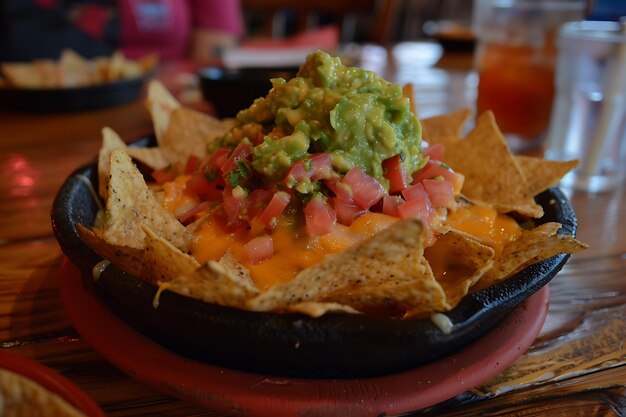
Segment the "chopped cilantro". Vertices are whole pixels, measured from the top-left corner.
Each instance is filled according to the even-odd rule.
[[[249,179],[252,174],[252,169],[249,163],[243,160],[240,160],[236,162],[235,168],[231,171],[225,174],[225,179],[229,185],[233,188],[239,186],[244,185],[247,180]]]

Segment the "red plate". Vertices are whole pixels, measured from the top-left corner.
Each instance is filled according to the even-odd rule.
[[[46,389],[58,395],[75,408],[88,416],[99,417],[105,417],[104,413],[94,401],[82,390],[65,378],[53,370],[35,361],[11,352],[6,349],[0,349],[0,368],[13,372],[33,381],[37,383]]]
[[[83,283],[80,271],[66,259],[61,270],[61,296],[69,317],[80,334],[97,352],[125,373],[164,393],[201,404],[209,408],[243,416],[266,415],[279,416],[369,416],[397,414],[419,409],[444,401],[483,383],[502,371],[527,350],[541,330],[548,310],[549,288],[545,287],[516,308],[505,320],[479,340],[442,359],[409,371],[387,376],[358,379],[308,379],[267,376],[236,371],[207,364],[182,357],[169,351],[137,332],[109,310]]]

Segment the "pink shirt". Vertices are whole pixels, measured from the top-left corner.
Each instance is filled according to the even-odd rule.
[[[155,52],[164,60],[184,57],[192,30],[197,27],[224,32],[239,36],[244,32],[239,0],[116,0],[120,31],[118,48],[129,58],[135,58]],[[102,38],[109,15],[107,8],[96,4],[83,6],[77,25],[85,32],[96,38]]]
[[[179,58],[184,56],[192,29],[198,27],[230,33],[238,36],[243,33],[243,27],[239,2],[234,0],[119,0],[119,11],[121,34],[120,48],[127,57],[134,58],[152,52],[158,52],[161,59]]]

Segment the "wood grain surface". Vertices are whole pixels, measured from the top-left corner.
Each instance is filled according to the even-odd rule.
[[[64,179],[76,168],[94,159],[100,144],[100,129],[109,125],[128,141],[151,132],[150,120],[140,101],[108,109],[67,114],[24,114],[0,110],[0,347],[39,361],[62,374],[89,394],[109,416],[216,416],[222,414],[161,394],[115,369],[82,341],[65,314],[59,296],[59,272],[63,256],[52,234],[50,219],[51,204]],[[528,352],[502,373],[486,383],[444,403],[410,414],[422,416],[623,416],[626,410],[626,193],[623,187],[603,194],[569,193],[579,220],[579,238],[590,245],[589,249],[574,256],[552,282],[549,315],[540,335]],[[425,116],[472,104],[471,56],[446,58],[455,65],[423,68],[399,61],[381,69],[394,82],[414,81],[420,115]],[[178,73],[170,68],[159,73],[169,85],[176,85]]]

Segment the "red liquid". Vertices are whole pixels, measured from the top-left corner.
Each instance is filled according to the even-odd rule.
[[[503,133],[514,134],[531,141],[535,140],[547,130],[549,124],[554,93],[554,74],[553,55],[552,51],[542,51],[526,46],[515,46],[490,44],[484,46],[479,63],[479,78],[477,108],[479,114],[487,110],[493,111],[498,125]]]

